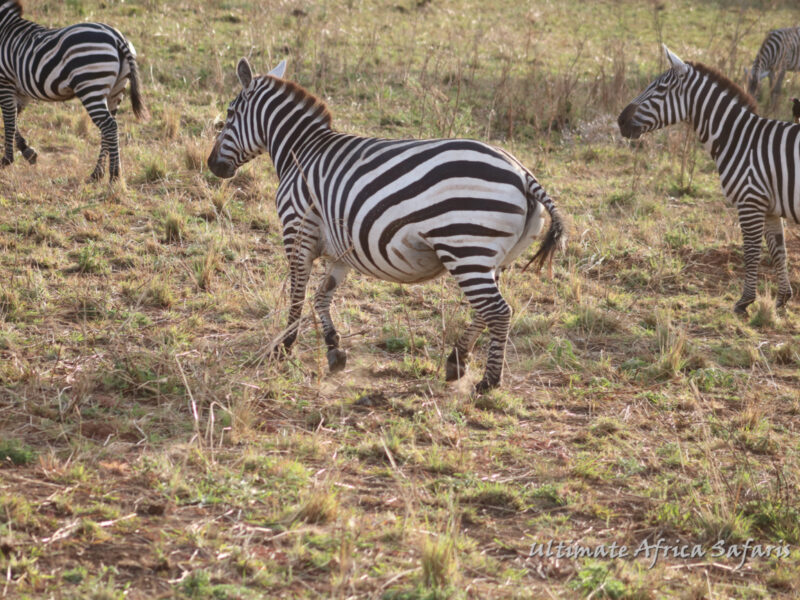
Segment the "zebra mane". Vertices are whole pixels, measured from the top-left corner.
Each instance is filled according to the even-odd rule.
[[[22,4],[20,0],[10,0],[3,3],[5,10],[11,10],[15,12],[18,16],[22,16],[23,12],[23,8]]]
[[[322,99],[315,95],[299,84],[292,81],[273,77],[286,92],[292,94],[297,102],[304,105],[307,110],[312,111],[330,128],[332,124],[332,114],[326,103]]]
[[[757,104],[753,97],[749,94],[740,86],[727,77],[715,68],[699,63],[691,62],[687,61],[687,63],[700,73],[706,76],[726,91],[730,92],[732,96],[738,100],[741,105],[748,109],[752,113],[757,114]]]

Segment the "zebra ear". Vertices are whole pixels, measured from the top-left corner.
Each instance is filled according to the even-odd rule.
[[[675,70],[679,74],[683,74],[688,70],[688,66],[676,55],[670,51],[666,44],[662,44],[667,60],[670,64],[671,68]]]
[[[237,75],[242,86],[245,90],[250,84],[253,78],[251,66],[250,65],[246,58],[242,58],[239,62],[237,66]]]
[[[272,70],[267,74],[278,78],[283,78],[286,68],[286,60],[283,60]]]

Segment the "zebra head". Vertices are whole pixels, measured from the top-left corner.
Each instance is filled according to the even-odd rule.
[[[286,62],[282,61],[264,77],[254,77],[249,63],[246,58],[242,58],[237,67],[237,75],[243,89],[229,105],[225,122],[218,134],[215,144],[207,161],[209,168],[214,175],[223,178],[231,178],[238,168],[268,149],[268,140],[261,139],[258,113],[260,104],[257,99],[260,91],[268,88],[272,78],[282,78],[285,72]]]
[[[755,66],[751,69],[744,68],[745,77],[747,84],[748,93],[753,96],[757,93],[759,82],[770,75],[770,71],[767,69],[761,69],[754,65]]]
[[[636,98],[620,113],[618,123],[622,135],[627,138],[636,139],[646,132],[658,129],[688,119],[686,101],[683,99],[689,66],[673,53],[664,45],[665,54],[670,65],[670,69],[658,77]]]

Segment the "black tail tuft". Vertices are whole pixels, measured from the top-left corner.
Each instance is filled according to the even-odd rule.
[[[544,199],[541,201],[550,214],[551,220],[550,227],[539,249],[529,262],[523,267],[522,271],[525,271],[532,263],[537,271],[541,271],[546,261],[550,263],[552,276],[552,260],[556,250],[563,250],[566,244],[566,232],[565,227],[558,210],[552,200],[545,194]]]
[[[130,94],[132,106],[135,116],[139,119],[149,119],[149,113],[144,103],[141,92],[138,66],[134,52],[130,46],[126,43],[123,52],[126,60],[128,61],[130,69],[129,77],[130,83]]]

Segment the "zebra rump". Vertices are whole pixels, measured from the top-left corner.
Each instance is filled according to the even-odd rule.
[[[100,155],[90,179],[102,179],[108,161],[110,178],[115,180],[120,174],[117,124],[115,116],[128,80],[133,110],[137,118],[146,118],[147,113],[142,96],[135,49],[115,28],[99,23],[81,23],[58,29],[49,29],[22,18],[22,6],[18,0],[0,0],[0,101],[5,129],[3,165],[13,163],[15,146],[29,162],[35,162],[37,156],[15,125],[17,116],[31,100],[64,101],[77,97],[85,107],[94,124],[99,128],[102,138]]]
[[[248,62],[243,58],[236,69],[243,89],[229,105],[227,118],[207,162],[213,174],[231,178],[239,167],[265,151],[271,155],[279,180],[276,202],[290,268],[291,298],[288,325],[275,350],[286,353],[295,340],[313,260],[321,256],[328,260],[328,272],[313,302],[322,324],[331,372],[343,368],[347,359],[329,315],[332,294],[350,269],[388,281],[413,284],[448,272],[455,278],[475,312],[475,320],[464,330],[447,362],[447,380],[463,376],[468,358],[482,329],[489,328],[490,340],[486,370],[477,387],[480,392],[500,384],[511,312],[497,287],[499,272],[520,256],[542,230],[545,209],[550,215],[550,228],[532,263],[541,268],[565,242],[565,231],[559,211],[531,172],[509,153],[478,141],[462,139],[396,140],[362,137],[333,131],[331,113],[321,100],[295,83],[283,79],[285,62],[265,76],[254,78]]]

